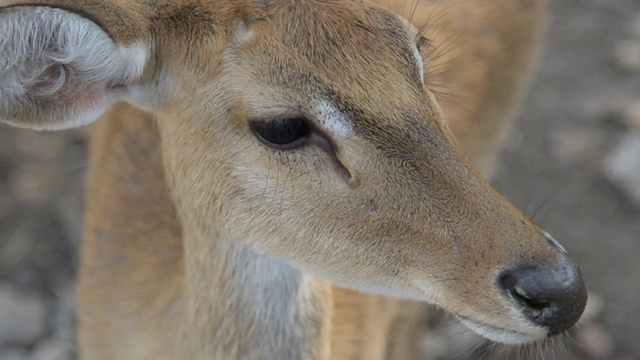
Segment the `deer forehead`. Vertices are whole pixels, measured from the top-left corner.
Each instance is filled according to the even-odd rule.
[[[277,15],[288,20],[266,19],[235,22],[219,66],[213,65],[209,49],[189,68],[198,69],[211,68],[209,79],[218,78],[217,72],[221,69],[226,70],[220,81],[209,81],[199,70],[188,73],[191,78],[190,83],[198,83],[198,93],[211,99],[228,92],[219,90],[228,85],[238,97],[219,102],[219,106],[225,106],[243,99],[242,104],[253,118],[275,118],[302,109],[331,134],[344,137],[354,134],[354,126],[365,117],[374,118],[378,121],[394,122],[397,127],[403,122],[401,109],[425,106],[420,92],[423,85],[423,64],[415,40],[418,31],[408,21],[382,11],[361,14],[351,17],[329,8],[320,15],[321,19],[311,23],[295,11],[282,12]],[[335,28],[339,23],[344,26],[338,33]]]
[[[299,3],[292,7],[289,1],[270,1],[272,8],[262,19],[241,21],[231,20],[234,24],[231,40],[235,45],[246,46],[267,45],[265,50],[258,56],[269,57],[274,56],[278,57],[287,56],[315,66],[317,70],[342,77],[360,77],[367,76],[366,69],[379,73],[386,71],[403,72],[408,77],[421,82],[424,75],[424,66],[416,42],[419,32],[409,21],[387,11],[364,3],[331,3],[330,6],[321,2],[312,1]],[[288,6],[275,6],[282,3]]]

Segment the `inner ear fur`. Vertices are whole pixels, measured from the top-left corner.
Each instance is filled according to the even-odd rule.
[[[135,95],[150,58],[150,43],[143,30],[135,32],[135,28],[142,28],[142,24],[127,23],[127,19],[134,20],[136,13],[120,9],[121,16],[117,17],[118,7],[93,3],[96,7],[72,7],[65,4],[49,5],[16,5],[0,8],[0,83],[0,120],[18,126],[39,129],[60,129],[84,124],[93,121],[117,101]]]

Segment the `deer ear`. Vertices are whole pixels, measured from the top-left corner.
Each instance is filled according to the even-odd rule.
[[[58,8],[26,5],[9,7],[0,10],[0,120],[21,127],[37,129],[63,129],[92,122],[105,112],[117,101],[134,95],[149,58],[149,47],[141,41],[127,46],[118,45],[97,23],[82,15]]]

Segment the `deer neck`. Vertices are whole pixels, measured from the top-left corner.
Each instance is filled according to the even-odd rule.
[[[195,348],[190,350],[204,358],[229,359],[325,359],[328,355],[332,302],[330,285],[292,266],[284,261],[255,251],[243,243],[225,238],[217,228],[216,222],[203,215],[206,211],[194,212],[193,203],[201,200],[181,195],[192,193],[193,189],[183,183],[174,174],[214,171],[220,172],[219,165],[202,161],[206,166],[195,165],[184,158],[189,153],[173,149],[189,149],[189,139],[203,135],[197,132],[186,132],[170,119],[159,119],[158,124],[160,131],[167,185],[172,191],[172,199],[182,230],[184,273],[184,315],[187,320],[182,337]],[[215,208],[224,208],[224,204],[216,203],[218,196],[212,196],[213,201],[206,205]],[[209,186],[199,189],[195,193],[208,195]],[[161,138],[166,133],[187,135]]]
[[[190,351],[203,352],[216,358],[241,359],[325,359],[328,355],[330,308],[331,309],[329,286],[279,260],[255,252],[244,247],[228,243],[209,234],[191,233],[187,230],[185,234],[185,301],[187,321],[184,335],[190,340],[195,333],[200,340],[191,345],[199,347]]]
[[[283,261],[260,254],[222,238],[213,229],[198,225],[178,210],[180,206],[171,192],[163,155],[159,121],[153,116],[121,102],[117,104],[95,130],[92,142],[92,170],[89,183],[92,197],[88,204],[87,236],[84,243],[81,283],[81,303],[95,301],[94,296],[133,320],[139,333],[120,342],[132,341],[140,355],[152,351],[152,358],[236,359],[326,359],[328,352],[330,314],[333,308],[330,285],[299,271]],[[113,320],[84,311],[81,321],[87,327],[98,327]],[[160,311],[167,321],[149,323],[146,319],[156,317]],[[105,293],[104,283],[120,289],[113,294]],[[88,347],[97,346],[81,339]],[[136,290],[138,297],[127,295]],[[155,338],[149,345],[148,336]],[[101,271],[107,265],[110,271]],[[89,273],[93,281],[87,281]]]

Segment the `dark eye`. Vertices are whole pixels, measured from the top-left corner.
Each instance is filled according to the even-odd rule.
[[[260,139],[268,145],[274,147],[281,149],[290,149],[304,144],[305,139],[311,134],[311,128],[307,120],[301,117],[289,118],[261,121],[254,121],[250,122],[250,128]]]
[[[420,33],[416,39],[416,45],[418,49],[420,52],[426,48],[430,45],[430,40],[421,34]]]

